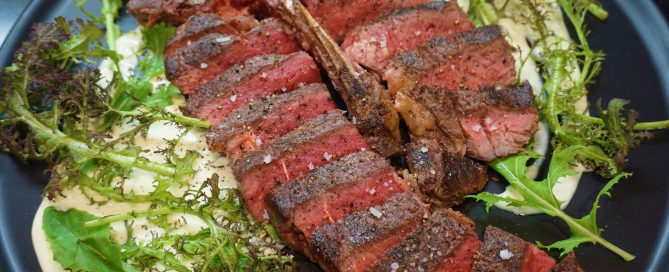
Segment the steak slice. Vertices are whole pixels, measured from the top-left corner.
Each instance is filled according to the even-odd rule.
[[[464,196],[479,192],[484,188],[487,182],[487,167],[484,165],[466,157],[451,153],[442,149],[436,141],[427,139],[422,139],[407,145],[407,162],[411,173],[414,174],[418,191],[426,196],[425,201],[436,207],[451,207],[461,203],[464,200]]]
[[[434,38],[439,37],[450,38],[454,33],[468,31],[474,28],[467,15],[454,2],[434,1],[426,4],[405,8],[400,8],[382,16],[366,25],[358,26],[348,33],[341,47],[346,54],[352,61],[369,68],[379,73],[383,73],[384,69],[392,58],[402,52],[415,49]]]
[[[327,0],[304,0],[303,2],[308,10],[313,16],[333,38],[336,42],[341,42],[348,31],[354,27],[373,20],[384,13],[403,7],[409,7],[427,2],[428,0]]]
[[[369,148],[357,130],[339,111],[335,110],[311,120],[284,136],[278,138],[272,143],[260,146],[260,148],[242,155],[233,165],[233,170],[240,183],[240,190],[255,220],[264,221],[268,219],[265,199],[272,189],[278,185],[301,177],[310,171],[325,164],[364,148]]]
[[[185,94],[190,94],[199,86],[225,71],[230,67],[252,57],[267,54],[288,54],[301,50],[299,46],[287,31],[287,26],[278,19],[270,18],[262,21],[249,31],[238,36],[215,33],[209,34],[196,41],[177,50],[172,54],[165,57],[166,77]]]
[[[449,209],[441,209],[434,212],[426,223],[418,227],[406,238],[384,255],[370,271],[433,271],[470,272],[474,256],[479,248],[479,242],[476,235],[473,222],[462,214]]]
[[[316,65],[313,60],[306,52],[301,51],[288,55],[264,55],[251,58],[240,64],[232,67],[212,80],[206,83],[188,98],[187,111],[191,114],[199,118],[207,119],[214,125],[225,119],[232,111],[262,97],[294,89],[306,83],[321,82],[320,74]]]
[[[314,232],[312,245],[318,261],[321,267],[329,271],[365,271],[375,265],[377,261],[383,257],[388,250],[396,246],[421,224],[422,219],[426,212],[424,205],[409,192],[392,195],[383,205],[373,207],[368,210],[352,213],[340,222],[323,226]]]
[[[388,83],[389,90],[394,93],[423,86],[434,87],[456,91],[463,88],[477,90],[483,87],[510,86],[515,82],[515,70],[511,47],[504,38],[498,26],[485,26],[471,31],[458,33],[448,40],[442,37],[435,38],[417,50],[410,50],[393,58],[383,76]]]
[[[552,258],[532,244],[514,235],[492,226],[488,226],[485,232],[483,244],[474,259],[474,263],[472,271],[477,272],[540,272],[550,272],[555,267],[556,263]]]
[[[555,268],[555,272],[585,272],[585,271],[580,265],[577,260],[575,255],[574,252],[570,252]]]
[[[308,247],[313,231],[328,223],[334,223],[351,213],[367,209],[373,206],[380,205],[391,196],[397,193],[408,191],[408,187],[397,175],[394,168],[382,157],[376,153],[369,151],[361,151],[344,157],[337,161],[326,165],[303,177],[292,182],[280,185],[273,190],[267,198],[273,225],[277,227],[283,239],[291,248],[298,249],[313,258],[314,254],[310,252]]]
[[[486,161],[516,153],[529,142],[537,128],[538,114],[530,85],[526,82],[516,87],[510,88],[485,88],[479,91],[462,90],[453,92],[442,89],[425,87],[408,90],[406,95],[430,112],[436,121],[435,127],[431,128],[434,134],[416,135],[440,140],[443,149],[460,154],[466,154],[471,157]],[[408,119],[415,117],[410,115],[402,115]],[[433,136],[438,133],[443,135]]]
[[[230,117],[225,119],[216,126],[208,131],[206,135],[208,141],[209,149],[216,152],[226,152],[230,160],[233,164],[242,154],[266,144],[296,128],[301,124],[337,108],[324,84],[313,83],[287,93],[266,97],[251,103],[230,113]]]
[[[180,48],[181,48],[194,41],[200,40],[203,36],[214,33],[218,33],[226,35],[238,35],[247,31],[258,24],[258,21],[254,18],[250,16],[240,16],[229,19],[224,19],[214,14],[207,13],[191,16],[185,23],[178,27],[174,35],[165,48],[165,55],[170,55]]]
[[[343,53],[339,47],[318,24],[305,8],[299,1],[284,2],[277,0],[268,0],[269,6],[296,30],[296,36],[305,47],[311,49],[317,59],[327,72],[332,83],[343,99],[354,124],[358,127],[371,147],[385,157],[397,156],[403,153],[400,136],[399,123],[399,116],[392,103],[391,98],[386,90],[375,77],[358,65],[351,62]]]
[[[163,22],[174,25],[179,25],[187,21],[193,15],[200,13],[213,13],[218,14],[223,17],[232,17],[242,15],[248,15],[247,7],[253,4],[256,1],[244,0],[130,0],[127,4],[127,8],[137,19],[141,24],[150,26],[159,22]]]

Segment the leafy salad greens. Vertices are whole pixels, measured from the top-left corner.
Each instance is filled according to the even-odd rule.
[[[528,161],[541,157],[528,146],[525,152],[490,162],[490,166],[505,178],[514,189],[523,196],[520,200],[484,192],[469,197],[485,202],[487,209],[500,202],[513,206],[533,207],[548,215],[562,219],[568,226],[572,235],[568,238],[546,245],[537,242],[543,248],[560,250],[562,256],[584,243],[597,243],[617,254],[626,261],[634,260],[635,256],[614,245],[603,238],[596,221],[600,198],[610,195],[611,188],[622,179],[632,174],[624,172],[628,152],[643,139],[650,136],[647,130],[669,128],[669,120],[663,121],[639,123],[635,121],[638,114],[633,111],[624,112],[624,106],[630,102],[620,99],[612,99],[605,110],[599,101],[597,107],[598,118],[588,115],[587,111],[579,111],[576,106],[587,96],[588,86],[592,84],[600,71],[604,53],[591,49],[587,41],[586,16],[590,14],[603,21],[609,15],[596,0],[567,0],[545,1],[517,0],[489,1],[471,1],[469,14],[477,24],[494,24],[503,19],[513,19],[530,26],[536,38],[529,42],[533,53],[528,55],[536,62],[543,79],[543,89],[536,99],[543,121],[547,123],[551,131],[553,150],[546,178],[542,180],[534,180],[527,177]],[[594,201],[591,211],[583,217],[575,218],[560,209],[562,201],[558,200],[552,191],[559,178],[576,174],[575,165],[582,165],[591,170],[597,170],[604,178],[611,178],[602,188]],[[551,32],[545,20],[547,13],[561,10],[574,29],[577,37],[576,41],[568,40]],[[510,10],[522,11],[511,15]]]
[[[66,269],[74,271],[140,271],[157,268],[178,271],[249,271],[281,271],[292,264],[292,257],[281,255],[284,251],[271,227],[258,224],[243,209],[241,198],[236,190],[221,187],[220,177],[215,173],[196,188],[189,184],[198,171],[192,166],[204,156],[197,151],[178,149],[180,142],[190,132],[210,127],[208,121],[189,117],[167,110],[180,95],[177,89],[164,81],[163,50],[174,32],[174,27],[162,25],[141,29],[142,45],[138,55],[138,68],[125,75],[121,68],[122,56],[114,49],[121,32],[114,22],[122,5],[121,0],[103,0],[102,14],[99,18],[87,12],[91,21],[77,20],[69,23],[61,17],[51,24],[36,24],[28,39],[17,51],[12,65],[2,70],[2,84],[0,91],[0,148],[24,160],[47,160],[50,166],[50,181],[45,191],[49,199],[56,200],[68,191],[78,191],[91,203],[102,205],[110,201],[146,205],[147,209],[100,217],[76,210],[60,211],[53,207],[46,208],[43,215],[44,230],[56,260]],[[166,146],[157,152],[164,158],[164,162],[147,159],[143,145],[137,140],[146,138],[150,127],[155,123],[168,124],[180,132],[176,139],[166,140]],[[153,177],[152,190],[145,195],[124,189],[124,182],[136,171],[144,171]],[[133,224],[139,224],[138,218],[163,231],[150,231],[150,239],[139,241],[132,239]],[[125,226],[127,240],[123,243],[111,243],[112,223]],[[204,226],[199,230],[188,232],[179,231],[188,221],[197,220]],[[97,67],[101,61],[110,64],[113,75],[106,79]],[[82,8],[85,0],[76,2]]]

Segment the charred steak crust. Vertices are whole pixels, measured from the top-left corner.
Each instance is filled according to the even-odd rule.
[[[460,203],[464,200],[464,196],[481,191],[485,186],[487,182],[487,167],[482,164],[465,157],[442,150],[440,146],[432,141],[422,141],[418,143],[411,143],[407,145],[407,162],[411,173],[415,175],[418,191],[427,196],[424,200],[436,207],[451,207]]]
[[[382,259],[381,258],[370,271],[388,271],[392,270],[401,271],[407,270],[414,271],[437,271],[434,269],[448,261],[455,253],[455,249],[459,247],[464,242],[466,234],[473,234],[473,223],[460,223],[452,216],[455,212],[441,209],[434,212],[426,223],[418,227],[406,238],[396,246],[389,250]]]
[[[336,187],[343,186],[354,186],[359,180],[373,176],[378,173],[390,170],[394,170],[390,164],[383,158],[376,153],[369,151],[360,151],[344,157],[333,163],[321,167],[312,173],[297,180],[276,187],[270,195],[268,201],[270,205],[283,220],[287,220],[295,207]]]
[[[248,14],[247,8],[251,6],[256,5],[255,1],[247,0],[130,0],[127,4],[128,9],[137,19],[141,24],[148,25],[153,25],[159,22],[163,22],[174,25],[179,25],[183,23],[191,16],[200,13],[215,13],[227,17],[231,17],[237,15],[244,15]]]
[[[358,26],[348,33],[342,45],[344,51],[353,61],[382,74],[384,68],[392,58],[400,53],[417,48],[430,40],[439,36],[449,38],[455,33],[468,31],[474,28],[466,14],[454,2],[438,1],[434,1],[411,7],[402,7],[385,14],[368,24]]]
[[[378,214],[376,215],[368,210],[352,213],[339,223],[325,225],[313,233],[312,245],[319,258],[321,265],[335,271],[340,269],[339,264],[352,255],[359,253],[367,245],[376,241],[386,239],[401,229],[413,224],[419,225],[425,213],[424,205],[410,193],[401,193],[393,196],[383,205],[373,207]]]
[[[493,226],[488,226],[485,231],[483,243],[478,253],[476,254],[474,264],[472,268],[472,272],[517,272],[521,271],[522,264],[525,254],[527,242],[515,235],[511,234]]]
[[[319,137],[336,131],[345,127],[353,125],[343,116],[339,110],[334,110],[310,121],[304,124],[299,128],[279,138],[274,142],[270,144],[261,146],[260,149],[246,153],[240,157],[233,166],[236,177],[243,177],[245,173],[257,167],[267,164],[265,158],[280,158],[286,152],[288,152],[306,142],[311,141]]]
[[[256,19],[250,16],[240,16],[228,19],[224,19],[214,14],[210,14],[200,14],[192,16],[183,24],[177,28],[175,34],[167,45],[165,51],[165,55],[170,55],[179,48],[182,48],[190,42],[196,41],[209,34],[218,33],[228,35],[238,35],[247,31],[256,26],[258,22]]]
[[[294,101],[300,101],[307,97],[321,93],[329,93],[325,85],[320,83],[311,83],[293,91],[268,97],[251,103],[230,113],[229,117],[224,120],[208,131],[206,135],[209,146],[221,146],[228,141],[235,135],[241,133],[249,128],[250,125],[263,121],[267,116],[271,116],[280,111],[283,106]]]
[[[570,252],[555,268],[555,272],[585,272],[585,271],[580,265],[577,260],[575,255],[574,252]]]

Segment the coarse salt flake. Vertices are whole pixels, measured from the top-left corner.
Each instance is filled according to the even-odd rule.
[[[201,63],[200,66],[201,69],[206,69],[208,66],[208,64],[206,63]]]
[[[262,140],[260,138],[256,138],[255,141],[256,145],[262,145]]]
[[[231,37],[229,36],[223,36],[225,37],[220,37],[215,39],[215,41],[221,43],[226,42],[231,40]]]
[[[436,171],[433,169],[431,169],[430,172],[433,176],[434,175],[436,174]]]
[[[367,191],[370,195],[374,195],[376,192],[377,191],[373,188],[372,188]]]
[[[398,269],[399,269],[399,264],[397,262],[393,262],[390,267],[392,267],[390,268],[394,271]]]
[[[416,31],[415,34],[416,36],[420,36],[421,35],[421,31]]]
[[[370,213],[374,216],[378,218],[382,217],[382,212],[377,209],[373,207],[372,207],[370,208],[369,209]]]
[[[263,161],[265,164],[269,164],[272,160],[272,156],[271,155],[267,155],[263,157]]]
[[[310,170],[314,170],[315,168],[313,164],[313,163],[310,162],[308,166],[309,171]]]
[[[357,124],[357,120],[355,116],[353,117],[352,118],[352,124],[356,125]]]
[[[420,151],[423,153],[427,153],[429,151],[428,147],[424,147],[426,146],[422,147],[421,146]]]
[[[327,152],[326,151],[323,155],[323,157],[326,161],[330,161],[332,159],[332,155]]]
[[[513,253],[506,249],[504,249],[499,252],[500,259],[501,258],[507,260],[513,257],[514,255]]]
[[[235,102],[237,99],[237,95],[233,95],[230,97],[230,101],[232,102]]]

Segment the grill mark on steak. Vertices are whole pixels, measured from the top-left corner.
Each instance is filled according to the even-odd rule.
[[[130,0],[127,4],[127,8],[136,18],[141,24],[150,26],[159,22],[163,22],[174,25],[179,25],[185,22],[192,16],[199,13],[215,13],[222,17],[231,17],[249,14],[247,8],[255,3],[255,1],[243,0],[153,0]]]
[[[209,82],[192,95],[188,102],[188,112],[197,117],[207,119],[214,125],[228,117],[231,112],[251,102],[266,96],[297,88],[303,84],[321,82],[320,74],[316,65],[313,60],[306,52],[301,51],[286,56],[274,55],[257,56],[247,60],[241,65],[233,67],[220,76]]]
[[[381,74],[391,58],[405,51],[414,49],[438,36],[448,38],[458,32],[468,31],[475,28],[466,15],[454,2],[434,1],[426,4],[405,8],[399,8],[365,25],[358,26],[348,33],[341,47],[346,54],[353,61],[371,69]]]
[[[217,33],[208,34],[196,41],[177,50],[172,54],[165,57],[166,76],[184,93],[190,94],[201,84],[208,81],[235,64],[240,63],[249,58],[260,55],[269,54],[289,54],[300,50],[300,48],[287,30],[287,26],[279,20],[274,18],[270,18],[261,21],[258,25],[249,31],[238,36],[234,36]]]
[[[254,18],[250,16],[240,16],[225,20],[222,18],[213,14],[199,14],[190,17],[186,22],[177,28],[175,34],[165,48],[165,55],[170,55],[190,42],[198,40],[206,35],[214,33],[218,33],[226,35],[238,35],[247,31],[258,24],[258,21]]]
[[[434,212],[428,221],[418,227],[407,237],[385,254],[370,271],[435,271],[466,272],[470,271],[474,255],[478,249],[479,242],[474,231],[474,225],[472,221],[459,213],[448,209],[441,209]]]
[[[289,132],[304,122],[336,109],[325,84],[313,83],[287,93],[265,97],[255,102],[250,103],[243,107],[231,112],[229,116],[206,133],[207,142],[211,151],[220,152],[226,152],[232,163],[243,153],[250,149],[254,149],[263,144],[267,144],[276,138]]]
[[[410,89],[405,94],[432,113],[437,122],[437,126],[432,133],[421,137],[436,139],[444,150],[461,154],[466,152],[468,156],[486,161],[516,153],[530,140],[537,128],[538,114],[530,85],[525,82],[518,86],[511,88],[484,88],[479,91],[462,90],[454,92],[436,88],[423,87],[419,89]]]
[[[295,28],[297,37],[305,48],[310,48],[320,63],[327,72],[332,83],[343,99],[351,116],[369,144],[376,151],[385,157],[390,157],[402,154],[402,149],[399,128],[399,115],[393,107],[391,99],[388,93],[384,88],[369,72],[357,65],[352,63],[343,53],[339,47],[318,24],[299,1],[292,1],[292,6],[277,0],[269,0],[269,6],[278,14]]]
[[[288,244],[312,257],[314,253],[310,253],[308,244],[311,239],[312,232],[327,223],[334,223],[352,212],[356,212],[381,204],[393,194],[408,191],[408,186],[397,175],[394,168],[382,157],[376,153],[369,151],[361,151],[347,156],[335,162],[323,166],[311,173],[295,181],[277,186],[268,196],[268,204],[272,221]]]
[[[371,1],[367,0],[305,0],[304,3],[306,7],[313,16],[323,27],[335,41],[340,42],[349,30],[356,26],[364,24],[375,19],[382,14],[398,8],[409,7],[428,2],[428,0],[375,0]]]
[[[372,208],[379,214],[375,215],[369,210],[352,213],[339,223],[325,225],[313,233],[313,240],[312,244],[318,260],[322,267],[329,271],[364,271],[374,265],[383,254],[402,240],[418,226],[426,212],[423,204],[410,193],[402,193],[392,196],[385,204]]]
[[[464,196],[479,192],[484,188],[487,182],[487,167],[484,165],[462,156],[445,151],[434,140],[422,139],[407,145],[407,161],[410,172],[415,176],[418,191],[426,196],[424,200],[429,203],[434,207],[451,207],[461,203],[464,199]]]
[[[362,137],[357,130],[339,111],[335,110],[311,120],[305,123],[298,128],[287,134],[278,138],[273,143],[262,145],[259,149],[243,154],[233,165],[233,170],[240,183],[240,189],[246,201],[253,216],[258,220],[263,221],[268,219],[265,213],[266,204],[265,197],[272,189],[278,185],[301,177],[310,171],[323,165],[364,148],[368,148]]]
[[[512,85],[515,81],[515,70],[511,47],[504,38],[498,26],[485,26],[471,31],[458,33],[449,39],[439,37],[432,40],[417,50],[410,50],[393,58],[383,76],[388,83],[389,90],[394,93],[424,86],[441,88],[456,91],[462,88],[477,90],[483,87],[506,86]]]
[[[479,251],[474,258],[473,272],[518,272],[551,271],[555,266],[555,262],[552,258],[532,244],[514,235],[492,226],[488,226],[485,232],[484,241]]]

